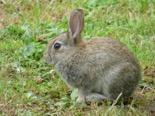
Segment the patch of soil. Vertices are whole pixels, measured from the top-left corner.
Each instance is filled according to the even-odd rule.
[[[11,105],[6,103],[0,102],[0,113],[5,114],[9,114],[7,115],[14,116],[15,114],[15,108],[11,106]]]
[[[3,29],[4,27],[4,22],[6,18],[4,9],[3,8],[1,3],[0,6],[0,29]]]
[[[155,67],[145,67],[144,70],[144,75],[146,76],[155,77]]]
[[[148,107],[149,115],[151,116],[155,116],[155,97],[154,100],[150,103]]]

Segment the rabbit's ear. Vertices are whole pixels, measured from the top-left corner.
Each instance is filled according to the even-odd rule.
[[[71,14],[69,22],[69,37],[71,40],[69,41],[71,41],[75,44],[79,43],[81,40],[81,33],[83,29],[84,25],[84,15],[83,10],[79,9],[75,9],[77,10],[74,10]]]

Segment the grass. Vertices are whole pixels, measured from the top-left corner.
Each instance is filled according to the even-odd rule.
[[[7,1],[2,0],[0,3],[0,77],[0,115],[68,115],[75,115],[79,116],[84,115],[100,115],[113,116],[120,115],[118,116],[147,115],[155,115],[155,73],[154,75],[155,67],[155,2],[152,0],[110,0],[106,1],[96,0],[75,0],[77,1],[69,0],[49,0],[42,1],[36,0],[32,1],[28,0],[5,0]],[[55,72],[52,66],[44,64],[42,57],[48,41],[49,40],[62,32],[67,30],[67,22],[69,14],[75,8],[81,8],[85,10],[85,27],[83,35],[85,39],[89,39],[94,36],[111,37],[119,40],[126,44],[129,48],[138,58],[142,67],[143,78],[138,87],[131,102],[127,105],[121,104],[119,105],[113,104],[109,101],[104,101],[102,105],[96,104],[92,104],[84,108],[77,107],[74,102],[70,97],[68,88]]]

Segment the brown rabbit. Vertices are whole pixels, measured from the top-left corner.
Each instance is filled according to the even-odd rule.
[[[122,98],[129,98],[141,78],[140,66],[137,60],[129,50],[123,44],[118,41],[108,38],[95,38],[85,42],[81,37],[81,33],[84,27],[84,12],[80,9],[75,9],[71,14],[69,22],[69,27],[68,32],[62,34],[57,37],[49,42],[47,52],[45,53],[45,57],[46,61],[50,64],[54,64],[56,70],[67,84],[68,85],[74,88],[78,88],[78,97],[77,102],[94,101],[98,101],[104,99],[108,99],[113,100],[117,98],[120,93],[122,94]]]

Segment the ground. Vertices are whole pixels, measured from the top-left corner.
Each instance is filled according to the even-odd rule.
[[[118,116],[151,115],[155,115],[155,1],[151,0],[110,0],[106,1],[96,0],[46,0],[42,1],[36,0],[33,1],[29,0],[1,0],[0,3],[0,115],[22,115],[26,116],[33,115],[79,115],[77,116],[86,115],[100,115],[113,116],[120,115]],[[74,94],[70,95],[71,92],[65,84],[56,73],[53,66],[45,64],[42,58],[44,52],[48,41],[57,35],[67,30],[68,23],[67,22],[70,12],[76,8],[82,8],[85,13],[85,27],[83,35],[86,40],[96,36],[109,37],[119,40],[128,46],[128,47],[138,59],[142,68],[142,79],[132,97],[127,103],[118,103],[117,99],[115,102],[105,101],[102,104],[94,103],[84,107],[78,107],[75,103],[74,98]]]

